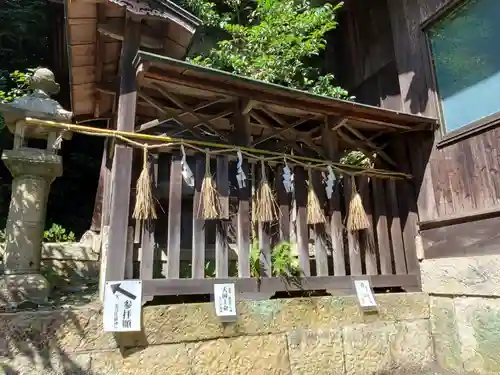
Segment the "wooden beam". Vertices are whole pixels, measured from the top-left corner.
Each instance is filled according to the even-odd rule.
[[[217,135],[226,142],[227,140],[221,134],[210,125],[208,121],[205,120],[202,116],[195,112],[186,105],[172,93],[169,92],[164,89],[159,84],[155,84],[154,87],[157,91],[167,98],[175,104],[181,109],[188,113],[192,114],[195,117],[206,126],[209,130]]]
[[[105,50],[105,44],[104,40],[99,33],[96,33],[95,52],[95,82],[101,82],[103,70]],[[95,90],[94,95],[94,117],[96,118],[100,117],[100,101],[101,93],[99,90]],[[104,4],[96,4],[97,18],[97,22],[101,23],[106,21],[106,9]]]
[[[272,138],[280,136],[281,134],[298,126],[308,121],[320,117],[317,115],[308,115],[308,116],[301,118],[290,124],[286,124],[282,129],[277,129],[272,133],[265,136],[263,136],[259,138],[253,142],[252,147],[256,147],[255,146]]]
[[[120,19],[113,19],[113,22],[98,21],[97,30],[99,33],[107,36],[111,38],[116,40],[123,41],[126,32],[125,27],[125,23]],[[140,45],[147,48],[154,49],[158,50],[163,49],[164,45],[163,41],[155,36],[150,32],[145,29],[141,33]]]
[[[384,152],[380,149],[380,147],[368,139],[364,136],[358,131],[347,125],[345,125],[346,130],[347,129],[358,138],[365,142],[369,147],[373,148],[376,153],[383,159],[391,165],[393,166],[397,166],[397,163]]]
[[[125,145],[116,143],[113,157],[111,197],[112,195],[109,240],[109,246],[105,268],[104,281],[119,280],[124,279],[125,271],[125,260],[127,244],[127,236],[129,216],[129,203],[131,187],[131,174],[133,150]],[[134,131],[137,93],[135,71],[133,61],[138,50],[141,30],[141,24],[131,19],[127,19],[127,23],[120,61],[120,89],[118,102],[117,129],[121,131]]]
[[[321,277],[315,276],[313,277],[301,277],[300,282],[296,284],[290,283],[287,279],[282,277],[262,278],[243,278],[237,279],[233,278],[223,279],[162,279],[148,280],[143,282],[143,295],[147,297],[169,295],[182,295],[209,294],[213,293],[214,284],[219,283],[234,283],[239,293],[254,293],[273,294],[278,291],[326,290],[336,292],[340,295],[352,295],[352,276],[331,276]],[[419,281],[417,275],[374,275],[369,277],[372,285],[375,288],[401,287],[404,289],[419,288]]]

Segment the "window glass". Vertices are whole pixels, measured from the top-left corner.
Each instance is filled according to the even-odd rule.
[[[470,123],[500,111],[500,0],[471,0],[457,10],[434,25],[428,32],[434,61],[437,81],[438,91],[440,97],[444,122],[447,130],[452,131]]]

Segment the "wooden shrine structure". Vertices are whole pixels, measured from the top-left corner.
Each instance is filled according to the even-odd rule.
[[[369,275],[375,288],[419,289],[417,192],[412,178],[381,178],[377,168],[412,176],[411,140],[434,131],[438,123],[435,119],[329,98],[245,78],[181,61],[199,21],[170,2],[115,2],[88,5],[89,1],[68,2],[72,81],[72,107],[78,117],[109,117],[109,128],[124,131],[269,151],[276,153],[324,160],[326,164],[337,161],[349,150],[359,150],[370,156],[376,155],[373,169],[347,168],[337,176],[337,184],[330,199],[325,196],[319,169],[309,177],[303,165],[294,165],[295,199],[284,189],[282,181],[283,160],[268,161],[265,168],[274,186],[280,215],[274,223],[253,223],[252,218],[252,183],[240,189],[235,180],[235,154],[214,154],[211,161],[222,208],[227,214],[227,219],[203,220],[197,216],[206,158],[203,153],[186,149],[187,162],[194,173],[195,187],[188,186],[183,178],[183,161],[178,149],[159,147],[150,157],[158,219],[145,221],[132,220],[136,181],[141,169],[143,152],[117,139],[106,139],[95,217],[105,239],[103,246],[103,280],[142,279],[146,298],[163,295],[206,294],[213,292],[213,283],[230,278],[235,281],[239,292],[269,296],[280,290],[324,290],[350,293],[353,276]],[[250,249],[256,240],[264,259],[270,260],[273,245],[281,241],[294,241],[302,274],[299,285],[291,284],[281,277],[275,277],[264,263],[259,278],[251,277]],[[371,225],[368,229],[357,232],[346,231],[345,224],[352,193],[350,175],[356,175],[356,183]],[[327,218],[324,224],[308,225],[306,211],[308,183],[315,187]],[[260,164],[253,160],[245,160],[243,167],[249,180],[255,183]],[[92,39],[82,31],[90,23],[99,35]],[[215,263],[215,274],[207,278],[207,262]],[[90,22],[76,17],[87,12]],[[87,51],[95,51],[92,60]],[[172,41],[182,34],[185,39]]]

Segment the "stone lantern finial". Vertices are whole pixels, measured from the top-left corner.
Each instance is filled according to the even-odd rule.
[[[48,69],[44,68],[39,68],[35,70],[35,71],[29,81],[29,87],[35,91],[41,91],[49,96],[56,95],[59,93],[60,88],[59,84],[55,81],[55,77],[52,71]]]

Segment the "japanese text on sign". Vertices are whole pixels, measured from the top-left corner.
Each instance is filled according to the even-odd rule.
[[[369,280],[354,280],[355,287],[357,296],[361,307],[366,308],[372,308],[376,307],[376,303]]]
[[[122,332],[141,331],[141,326],[142,290],[142,285],[141,281],[135,280],[125,280],[121,281],[107,282],[105,286],[104,303],[104,331],[111,332]]]
[[[214,299],[216,311],[216,315],[221,317],[225,317],[236,316],[236,309],[235,284],[214,284]]]

